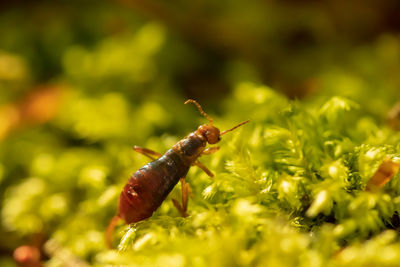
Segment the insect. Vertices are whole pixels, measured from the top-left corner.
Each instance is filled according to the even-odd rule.
[[[107,246],[111,247],[111,237],[115,226],[122,218],[127,224],[138,222],[151,216],[154,211],[159,207],[177,183],[180,181],[182,189],[182,204],[173,198],[173,203],[183,217],[187,216],[188,195],[190,189],[189,185],[185,182],[185,178],[191,166],[196,166],[200,168],[212,177],[213,173],[198,160],[199,156],[211,154],[219,150],[219,146],[206,148],[206,144],[215,144],[219,142],[221,136],[249,122],[245,121],[228,130],[221,131],[213,125],[213,120],[202,108],[195,100],[189,99],[184,104],[192,103],[196,105],[201,115],[205,117],[210,123],[200,125],[197,130],[191,133],[177,143],[163,155],[154,151],[148,149],[135,146],[134,150],[143,154],[153,160],[153,161],[138,169],[129,179],[122,191],[119,200],[117,215],[111,220],[106,233]]]

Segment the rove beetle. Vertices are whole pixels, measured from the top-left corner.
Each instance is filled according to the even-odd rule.
[[[128,224],[138,222],[150,217],[155,210],[159,207],[177,183],[180,181],[182,189],[182,206],[177,200],[173,199],[173,203],[183,217],[188,216],[187,212],[188,198],[190,187],[185,181],[185,177],[192,165],[199,167],[211,177],[213,173],[197,159],[203,155],[208,155],[218,151],[219,147],[212,147],[206,148],[206,144],[215,144],[219,142],[221,136],[249,122],[245,121],[228,130],[221,131],[213,125],[213,119],[205,112],[197,101],[190,99],[183,104],[192,103],[196,105],[200,112],[210,123],[200,125],[197,130],[191,133],[177,143],[163,155],[154,151],[141,147],[135,146],[134,150],[143,154],[153,160],[153,161],[140,168],[131,176],[121,192],[117,213],[110,222],[106,232],[106,238],[108,246],[111,247],[111,239],[114,228],[120,219],[124,220]]]

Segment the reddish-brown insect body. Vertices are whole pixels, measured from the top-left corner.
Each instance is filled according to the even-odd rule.
[[[145,165],[132,175],[122,192],[120,198],[118,215],[128,223],[136,222],[150,217],[154,211],[158,208],[166,197],[177,183],[179,182],[180,178],[185,177],[189,169],[204,150],[207,142],[205,137],[196,132],[189,135],[177,143],[160,158]]]
[[[211,154],[219,148],[212,148],[206,149],[206,144],[217,144],[220,140],[220,136],[248,122],[247,120],[232,128],[221,133],[218,128],[212,125],[213,120],[204,112],[199,104],[193,100],[189,100],[184,103],[194,103],[199,109],[201,114],[209,120],[209,124],[204,124],[198,127],[196,131],[191,133],[177,143],[163,155],[142,167],[131,176],[122,191],[119,200],[118,212],[111,222],[107,231],[107,238],[109,246],[111,242],[111,234],[116,223],[119,219],[123,219],[127,223],[134,223],[145,219],[151,216],[154,211],[159,207],[180,179],[185,177],[192,165],[198,166],[211,176],[213,174],[197,160],[203,154]],[[140,151],[150,157],[159,153],[146,149],[139,149]],[[187,199],[180,211],[184,216],[187,204]]]

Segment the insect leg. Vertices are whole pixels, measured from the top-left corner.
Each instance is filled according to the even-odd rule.
[[[137,152],[142,154],[148,157],[153,160],[155,160],[163,155],[159,153],[149,149],[140,147],[141,146],[134,146],[133,149]]]
[[[189,192],[190,188],[188,182],[187,184],[185,178],[181,178],[183,179],[180,179],[182,191],[182,205],[184,213],[188,216],[187,211],[188,202]]]
[[[172,201],[174,205],[178,210],[182,217],[187,217],[188,215],[187,211],[188,203],[188,198],[191,191],[190,187],[188,183],[186,183],[185,178],[181,178],[180,180],[181,184],[182,196],[182,206],[176,199],[172,199]]]
[[[214,175],[207,167],[198,160],[194,162],[193,165],[198,167],[204,171],[205,173],[211,177],[215,176]],[[217,146],[213,147],[210,147],[204,150],[201,155],[208,155],[217,152],[219,149],[219,147]]]
[[[197,161],[194,162],[193,165],[198,167],[204,171],[205,173],[211,177],[214,177],[214,175],[204,164],[197,160]]]
[[[203,151],[201,155],[208,155],[212,154],[216,152],[221,148],[217,146],[214,147],[211,147],[207,148]]]
[[[172,201],[174,205],[177,209],[178,210],[182,217],[186,217],[184,213],[183,214],[183,209],[179,202],[175,199],[172,199]]]
[[[121,218],[117,215],[111,219],[111,220],[107,228],[106,233],[106,243],[108,248],[111,249],[112,249],[112,237],[114,230],[116,226],[120,220]]]

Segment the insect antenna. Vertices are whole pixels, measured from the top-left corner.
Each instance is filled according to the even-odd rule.
[[[222,131],[220,134],[220,136],[225,134],[236,129],[237,128],[249,122],[251,120],[247,120],[247,121],[242,122],[232,128],[228,130]]]
[[[188,100],[183,103],[185,104],[192,103],[196,105],[199,110],[200,114],[206,118],[208,121],[209,119],[209,124],[212,125],[213,123],[213,119],[205,112],[203,110],[201,106],[197,101],[192,99],[188,99]]]

